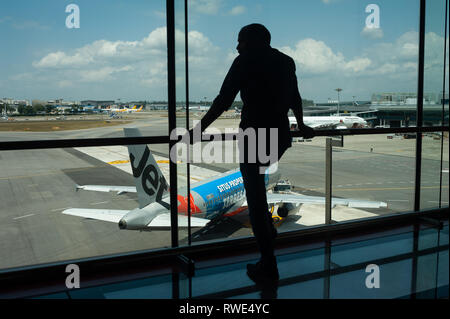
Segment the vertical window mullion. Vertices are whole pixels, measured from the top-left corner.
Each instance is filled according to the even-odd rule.
[[[419,35],[419,52],[418,71],[418,79],[416,121],[416,125],[419,130],[423,127],[423,100],[424,78],[424,60],[425,38],[425,30],[426,0],[420,0],[420,12]],[[419,212],[420,208],[420,201],[421,179],[422,148],[422,133],[418,131],[416,139],[416,158],[415,181],[415,191],[414,210]]]
[[[187,0],[184,1],[185,11],[185,79],[186,89],[185,87],[186,95],[186,129],[189,130],[189,86],[188,49],[188,7]],[[187,195],[188,201],[187,200],[188,223],[188,245],[191,245],[191,219],[190,182],[190,147],[191,146],[187,145],[187,159],[188,157],[187,166]]]
[[[175,7],[174,0],[166,0],[167,40],[167,51],[168,61],[167,65],[168,77],[168,102],[169,132],[169,138],[172,131],[176,129],[176,100],[175,49]],[[178,247],[178,221],[177,214],[178,216],[177,186],[177,165],[169,155],[170,161],[169,160],[170,178],[170,208],[171,230],[171,243],[172,247]],[[169,139],[169,154],[176,141]]]

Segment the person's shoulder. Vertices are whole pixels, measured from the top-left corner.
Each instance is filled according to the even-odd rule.
[[[288,55],[278,50],[279,49],[272,48],[272,52],[276,55],[281,59],[290,64],[294,63],[294,62],[293,58],[292,58]]]
[[[234,59],[232,65],[235,66],[241,66],[245,64],[249,59],[248,55],[244,53],[240,53],[242,54],[238,54]]]

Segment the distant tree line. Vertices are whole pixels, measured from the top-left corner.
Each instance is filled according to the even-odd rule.
[[[49,114],[55,112],[56,108],[54,105],[49,105],[36,104],[32,106],[28,105],[20,104],[17,109],[17,112],[21,115],[25,115],[30,116],[40,114]],[[72,105],[70,109],[66,110],[66,112],[72,113],[74,114],[79,113],[83,111],[83,110],[82,106]],[[14,108],[10,108],[10,112],[15,110]]]

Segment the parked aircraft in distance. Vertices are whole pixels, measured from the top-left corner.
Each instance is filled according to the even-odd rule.
[[[198,106],[189,106],[189,111],[196,111],[205,112],[209,110],[210,106],[202,106],[196,105]]]
[[[368,127],[367,122],[363,118],[356,116],[303,116],[304,124],[314,129],[326,128],[331,129],[340,129],[357,128]],[[297,126],[297,121],[295,117],[289,117],[289,121],[291,129],[295,129]]]
[[[72,208],[64,210],[63,214],[117,223],[120,229],[139,230],[150,230],[154,228],[166,228],[171,226],[169,187],[160,169],[147,145],[128,145],[131,166],[136,186],[122,186],[88,185],[77,186],[77,189],[93,191],[125,193],[137,192],[138,196],[139,207],[131,210],[94,209]],[[247,209],[246,199],[242,176],[239,169],[234,169],[191,185],[190,197],[182,195],[187,193],[187,189],[179,189],[178,194],[178,227],[188,227],[188,202],[190,202],[192,227],[204,227],[210,220],[224,216],[231,216],[239,213]],[[298,205],[306,203],[325,204],[325,198],[298,194],[271,193],[267,192],[267,199],[273,214],[275,205],[278,205],[277,214],[271,216],[278,219],[286,217],[295,210]],[[358,208],[374,208],[387,207],[385,202],[350,199],[332,198],[332,205],[343,205]],[[266,171],[265,178],[266,188],[270,189],[276,185],[280,177],[279,171],[273,172],[270,166]],[[135,128],[124,128],[125,137],[141,136],[139,130]]]
[[[124,113],[128,113],[141,112],[143,108],[143,106],[141,106],[138,110],[136,104],[133,108],[121,108],[111,107],[106,109],[107,112]]]

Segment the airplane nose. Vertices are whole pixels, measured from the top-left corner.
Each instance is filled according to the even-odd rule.
[[[127,228],[127,224],[125,220],[123,219],[122,218],[119,222],[118,227],[119,225],[119,229],[125,229]]]

